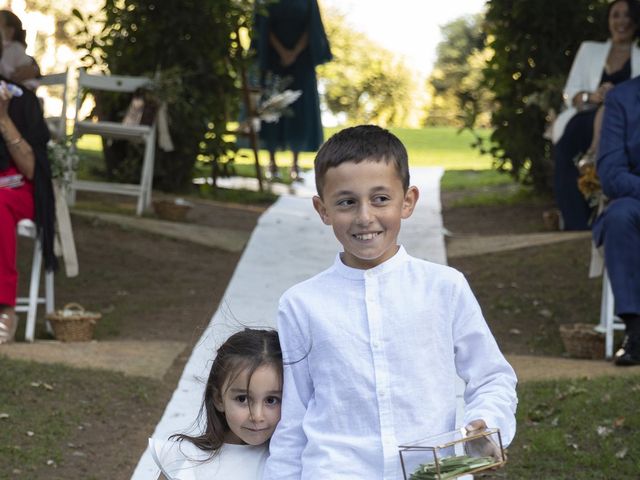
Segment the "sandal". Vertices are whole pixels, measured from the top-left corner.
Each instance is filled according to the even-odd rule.
[[[4,313],[0,314],[0,344],[10,343],[14,341],[15,335],[17,329],[18,323],[18,319],[16,314],[13,312],[11,313]]]

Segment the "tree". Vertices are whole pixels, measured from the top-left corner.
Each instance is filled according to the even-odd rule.
[[[334,57],[332,61],[318,68],[320,82],[324,88],[324,98],[327,106],[334,115],[345,114],[349,123],[369,123],[374,122],[381,125],[401,125],[405,123],[415,103],[415,87],[410,69],[390,52],[376,44],[365,35],[352,29],[345,20],[343,15],[333,9],[324,9],[323,19]]]
[[[178,2],[167,0],[105,0],[102,18],[84,18],[77,10],[75,15],[83,21],[80,44],[86,51],[84,58],[85,65],[105,69],[113,74],[159,76],[161,88],[158,93],[160,100],[167,101],[170,120],[170,131],[175,148],[173,152],[157,151],[155,172],[156,182],[161,189],[176,190],[190,185],[194,163],[197,158],[213,161],[233,156],[235,145],[224,137],[228,120],[236,117],[240,101],[239,63],[246,61],[238,32],[250,26],[253,4],[250,0],[185,0]],[[140,169],[140,152],[127,143],[111,159],[109,167],[112,176],[130,178]],[[102,96],[99,100],[101,114],[111,119],[121,116],[126,106]],[[92,35],[87,26],[96,20],[101,21],[102,29],[98,35]]]
[[[437,58],[427,84],[431,99],[427,107],[425,125],[451,125],[459,127],[472,127],[476,125],[487,126],[492,106],[491,92],[482,83],[482,69],[490,52],[485,47],[485,36],[482,30],[482,13],[458,18],[443,26],[441,30],[443,40],[439,43],[436,49]]]
[[[543,137],[552,109],[556,112],[560,110],[562,102],[562,89],[579,45],[585,39],[604,40],[608,34],[606,19],[607,0],[575,0],[568,2],[553,0],[490,0],[486,16],[487,45],[494,51],[484,70],[485,82],[495,95],[495,109],[491,121],[494,131],[490,139],[489,150],[496,162],[498,169],[509,171],[515,178],[533,185],[539,192],[551,189],[552,168],[551,142]]]

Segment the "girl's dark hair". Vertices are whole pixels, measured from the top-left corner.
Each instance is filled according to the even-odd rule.
[[[225,435],[229,430],[225,415],[215,408],[214,401],[221,399],[224,394],[224,386],[232,383],[234,379],[244,371],[248,371],[247,390],[255,370],[264,365],[273,365],[280,373],[282,369],[282,355],[277,331],[273,330],[261,330],[248,328],[230,336],[219,348],[212,365],[205,389],[204,400],[199,413],[199,418],[205,417],[205,430],[201,435],[192,436],[185,434],[178,434],[171,436],[172,439],[187,440],[202,450],[215,453],[223,444]]]
[[[614,0],[608,4],[606,19],[607,25],[607,32],[609,27],[609,18],[611,14],[612,8],[618,3],[623,2],[627,3],[629,14],[630,19],[634,22],[635,27],[634,34],[634,38],[640,37],[640,2],[637,0]]]
[[[0,15],[4,21],[6,25],[14,29],[14,34],[12,40],[21,43],[26,47],[26,32],[23,28],[21,20],[14,13],[9,10],[0,10]]]

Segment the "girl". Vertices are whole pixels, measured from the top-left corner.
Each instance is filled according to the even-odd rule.
[[[26,32],[23,28],[21,20],[15,14],[9,10],[0,10],[0,34],[2,38],[2,57],[0,61],[0,75],[14,82],[20,83],[33,91],[38,87],[38,82],[34,79],[40,74],[39,69],[33,58],[26,54]]]
[[[203,403],[199,415],[204,418],[205,430],[201,435],[192,436],[185,434],[173,435],[169,441],[149,440],[151,453],[160,470],[158,480],[217,479],[256,480],[261,478],[264,464],[268,455],[268,442],[280,418],[282,391],[282,358],[277,331],[246,329],[231,336],[218,350],[207,381]]]

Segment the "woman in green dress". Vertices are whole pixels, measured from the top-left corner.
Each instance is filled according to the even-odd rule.
[[[301,151],[316,151],[323,142],[323,136],[315,67],[330,60],[331,54],[328,41],[321,19],[317,0],[281,0],[274,3],[268,3],[260,7],[257,12],[255,24],[254,45],[257,52],[261,76],[261,82],[264,88],[266,82],[278,78],[292,81],[286,88],[301,91],[301,96],[289,107],[291,115],[284,115],[275,123],[262,122],[260,136],[261,146],[270,152],[270,171],[272,176],[277,176],[278,172],[275,157],[276,150],[290,150],[294,154],[291,175],[292,179],[298,179],[298,156]]]

